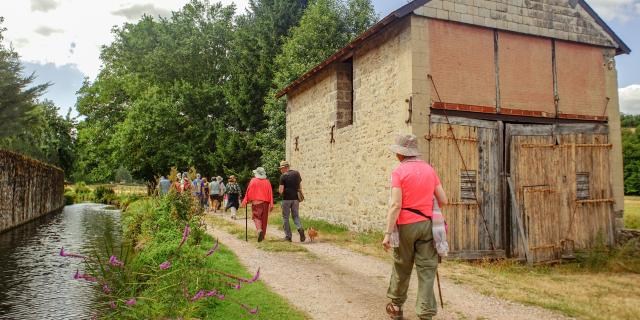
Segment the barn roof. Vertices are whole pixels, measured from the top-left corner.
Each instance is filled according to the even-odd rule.
[[[286,94],[306,80],[322,70],[332,63],[348,57],[353,54],[353,50],[365,41],[392,23],[411,14],[415,11],[431,1],[432,0],[414,0],[392,12],[341,49],[322,62],[305,73],[275,95],[279,98]],[[616,54],[629,54],[631,50],[584,0],[569,0],[574,7],[579,4],[584,9],[597,25],[599,25],[603,30],[613,41],[616,47]]]

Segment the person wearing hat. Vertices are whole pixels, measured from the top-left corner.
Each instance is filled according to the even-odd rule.
[[[232,214],[231,218],[235,220],[236,218],[236,214],[237,210],[240,206],[239,200],[242,195],[242,191],[239,185],[235,176],[231,175],[228,179],[228,183],[226,187],[226,193],[228,196],[228,200],[225,209],[231,208],[231,212]]]
[[[223,178],[220,176],[215,177],[211,177],[211,181],[209,185],[209,192],[212,204],[212,207],[215,214],[219,210],[223,200],[223,196],[225,191],[225,186],[223,182]]]
[[[279,187],[278,191],[282,198],[283,229],[285,233],[285,241],[292,241],[292,234],[289,219],[290,214],[291,214],[300,237],[300,242],[304,242],[306,238],[304,232],[299,216],[299,193],[302,189],[301,183],[302,179],[298,171],[290,169],[290,165],[287,160],[282,160],[279,167],[281,173]]]
[[[414,262],[418,277],[418,291],[416,305],[416,312],[419,319],[431,319],[437,312],[437,306],[434,291],[434,280],[438,263],[438,254],[434,246],[431,217],[433,213],[434,195],[441,206],[448,204],[447,198],[438,176],[431,166],[419,158],[420,154],[418,150],[416,136],[411,134],[397,136],[396,143],[390,146],[391,151],[395,154],[400,163],[392,173],[390,206],[388,211],[385,234],[382,244],[385,250],[392,248],[391,237],[397,227],[398,237],[398,242],[393,244],[394,262],[387,295],[392,300],[386,307],[387,314],[395,319],[401,319],[403,315],[402,307],[407,298],[407,292]]]
[[[249,201],[251,202],[252,218],[255,224],[258,235],[258,242],[261,242],[265,238],[267,229],[268,217],[269,213],[273,210],[274,204],[271,184],[267,178],[266,172],[263,167],[259,167],[255,170],[253,170],[254,176],[247,187],[246,194],[243,200],[241,207],[245,207]]]

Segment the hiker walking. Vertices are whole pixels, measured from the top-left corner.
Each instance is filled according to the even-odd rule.
[[[183,172],[182,176],[181,185],[182,192],[189,192],[189,191],[191,188],[191,183],[187,172]]]
[[[164,176],[161,176],[161,177],[158,184],[159,190],[159,195],[162,196],[167,195],[171,186],[171,182]]]
[[[196,175],[196,179],[193,180],[191,184],[192,190],[192,196],[196,199],[198,203],[200,203],[200,199],[202,188],[202,184],[201,186],[202,181],[201,176],[202,175],[198,174]]]
[[[206,177],[203,177],[202,180],[201,184],[200,203],[203,208],[204,208],[206,212],[209,208],[208,202],[209,198],[209,185],[208,181]]]
[[[415,135],[410,134],[397,136],[396,143],[389,147],[395,154],[400,163],[392,173],[391,196],[384,239],[382,243],[384,249],[388,250],[393,246],[394,254],[394,263],[387,295],[392,300],[386,307],[387,312],[393,319],[401,319],[403,315],[403,305],[407,298],[407,292],[414,263],[415,263],[418,279],[418,291],[416,305],[416,312],[419,319],[431,319],[437,312],[437,305],[433,288],[438,262],[438,254],[434,245],[431,218],[433,214],[434,194],[440,206],[448,204],[447,198],[434,169],[424,161],[418,158],[420,154],[417,147],[417,139]]]
[[[241,207],[245,207],[249,201],[251,202],[252,218],[255,224],[258,235],[258,242],[262,241],[266,235],[268,219],[268,215],[273,209],[274,204],[272,191],[272,187],[267,177],[265,169],[263,167],[259,167],[255,170],[253,170],[254,176],[247,187],[246,194],[243,200]]]
[[[222,203],[223,197],[225,191],[225,187],[222,181],[223,180],[221,176],[212,177],[209,186],[210,197],[212,202],[212,206],[215,214],[219,210]]]
[[[282,160],[279,167],[281,173],[279,187],[278,191],[282,198],[282,207],[283,227],[285,234],[285,240],[291,242],[292,240],[292,234],[289,219],[290,214],[292,215],[294,223],[300,236],[300,242],[304,242],[306,238],[304,232],[299,216],[299,193],[302,189],[301,183],[302,179],[298,171],[290,169],[290,165],[287,160]]]
[[[237,218],[236,216],[237,210],[240,206],[239,201],[242,195],[242,191],[237,181],[236,177],[233,175],[228,178],[228,183],[226,187],[226,195],[228,195],[228,200],[225,209],[231,209],[231,214],[232,212],[231,218],[235,220]]]
[[[181,193],[182,191],[182,174],[178,172],[176,176],[176,180],[174,184],[173,183],[173,188],[175,189],[177,193]]]

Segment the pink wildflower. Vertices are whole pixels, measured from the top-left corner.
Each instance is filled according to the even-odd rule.
[[[181,241],[179,245],[179,248],[182,247],[182,246],[186,241],[190,232],[190,228],[188,224],[187,224],[183,232],[183,236]]]
[[[116,257],[112,255],[109,260],[109,262],[112,266],[117,267],[123,267],[124,265],[124,263],[118,260],[117,257]]]
[[[209,291],[206,295],[208,297],[214,296],[218,293],[217,292],[216,290],[211,290],[213,291]]]
[[[161,264],[160,264],[159,268],[162,270],[166,270],[170,268],[171,267],[171,263],[168,261],[166,261]]]
[[[64,251],[64,247],[61,247],[59,254],[60,256],[64,257],[68,257],[77,258],[86,259],[86,257],[78,254],[69,253]]]
[[[77,280],[82,279],[83,279],[90,282],[97,282],[97,280],[96,278],[86,274],[80,274],[78,270],[76,270],[76,273],[75,273],[73,278]]]
[[[191,300],[193,302],[197,301],[204,297],[206,293],[205,290],[201,290],[197,292]]]
[[[117,307],[114,301],[110,301],[109,305],[111,309],[116,309]]]
[[[131,299],[126,301],[126,303],[125,301],[126,305],[134,305],[138,302],[137,301],[135,298],[131,298]]]
[[[111,292],[111,290],[106,283],[105,285],[104,283],[103,288],[103,292],[106,294],[110,294]]]
[[[216,242],[213,248],[211,250],[210,249],[206,255],[207,257],[214,253],[217,249],[219,244],[218,245],[218,240],[216,240]]]
[[[258,307],[254,308],[256,309],[252,309],[248,306],[243,304],[240,304],[240,306],[251,314],[257,314],[259,310],[258,311]]]
[[[246,282],[251,283],[253,283],[257,281],[259,279],[260,275],[260,268],[259,268],[253,278]]]

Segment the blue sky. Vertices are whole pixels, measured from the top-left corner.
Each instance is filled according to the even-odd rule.
[[[5,17],[4,27],[8,29],[4,34],[6,38],[21,56],[25,67],[25,73],[36,72],[38,83],[47,82],[54,83],[43,97],[52,100],[60,107],[62,115],[75,105],[75,93],[80,87],[84,78],[94,79],[100,68],[99,53],[100,46],[112,41],[110,30],[113,26],[136,20],[144,13],[155,15],[167,15],[170,11],[179,9],[187,0],[21,0],[19,1],[0,1],[0,15]],[[621,109],[627,113],[640,114],[640,48],[640,0],[586,0],[633,51],[631,55],[622,55],[617,57],[617,64],[621,103]],[[409,1],[403,0],[372,0],[381,18]],[[248,0],[220,0],[227,4],[233,2],[242,10],[246,7]]]

